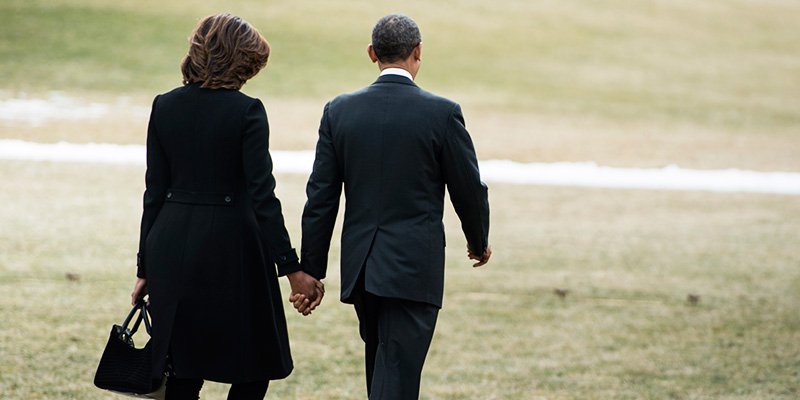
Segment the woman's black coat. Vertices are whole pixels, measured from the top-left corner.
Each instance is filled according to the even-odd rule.
[[[166,355],[170,353],[176,377],[199,378],[228,383],[238,383],[285,378],[293,368],[277,277],[299,270],[298,260],[285,227],[279,200],[274,195],[275,182],[268,147],[269,128],[262,102],[234,90],[200,88],[198,84],[189,84],[157,97],[154,101],[148,129],[146,186],[141,231],[137,277],[147,278],[153,324],[154,375],[164,371]]]

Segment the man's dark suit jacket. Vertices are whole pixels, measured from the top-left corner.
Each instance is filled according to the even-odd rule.
[[[481,182],[476,155],[458,104],[420,89],[408,78],[396,75],[385,75],[364,89],[337,97],[326,105],[321,121],[314,165],[307,187],[308,200],[303,213],[301,263],[304,270],[319,279],[325,278],[331,237],[338,209],[342,186],[345,191],[345,213],[341,244],[341,301],[352,304],[351,296],[363,266],[365,290],[375,295],[429,303],[441,308],[444,282],[444,255],[445,239],[443,217],[445,185],[460,220],[470,248],[480,256],[487,248],[489,224],[488,188]]]

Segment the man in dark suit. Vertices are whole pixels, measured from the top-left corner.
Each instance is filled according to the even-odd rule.
[[[421,64],[421,37],[417,25],[407,16],[392,14],[381,19],[374,27],[368,53],[371,60],[378,63],[381,75],[375,83],[359,91],[338,96],[326,105],[321,121],[313,171],[307,185],[308,200],[303,213],[301,262],[303,270],[318,279],[325,278],[330,243],[343,185],[346,201],[341,250],[341,301],[354,304],[359,320],[361,337],[365,341],[367,387],[370,399],[418,399],[421,371],[430,344],[443,295],[445,234],[442,219],[446,186],[466,236],[469,256],[477,267],[487,263],[492,251],[488,244],[489,214],[487,188],[481,181],[475,152],[458,104],[420,89],[413,81]],[[300,312],[315,307],[319,300],[309,303],[299,294],[293,298]]]

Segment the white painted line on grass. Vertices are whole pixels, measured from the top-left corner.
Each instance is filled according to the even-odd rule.
[[[735,169],[717,170],[699,170],[683,169],[673,165],[658,169],[619,168],[600,166],[592,162],[522,163],[505,160],[489,160],[480,162],[482,177],[486,182],[500,182],[518,184],[611,188],[674,190],[695,191],[769,193],[793,195],[800,195],[800,172],[759,172]],[[68,143],[44,144],[15,140],[0,140],[0,159],[66,162],[145,165],[145,147],[141,145],[90,144],[76,144]],[[288,151],[272,150],[274,172],[309,175],[313,165],[314,151]]]
[[[487,181],[493,181],[522,184],[591,187],[700,191],[725,192],[744,192],[790,194],[796,195],[800,194],[800,173],[790,172],[760,172],[736,169],[714,170],[699,170],[685,169],[672,165],[662,168],[622,168],[599,166],[594,162],[522,163],[505,160],[488,160],[480,163],[482,178]]]

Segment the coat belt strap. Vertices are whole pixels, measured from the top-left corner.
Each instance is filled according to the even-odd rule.
[[[201,205],[232,206],[234,203],[234,198],[232,194],[226,193],[200,192],[171,188],[167,190],[166,201],[186,204]]]

